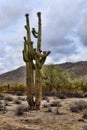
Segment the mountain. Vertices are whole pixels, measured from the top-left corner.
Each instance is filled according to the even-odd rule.
[[[87,61],[82,61],[74,63],[68,62],[61,64],[59,64],[60,67],[68,71],[69,72],[70,72],[74,73],[77,77],[86,75],[87,73]]]
[[[8,84],[12,85],[17,84],[25,84],[26,80],[26,78],[25,67],[23,66],[21,67],[18,68],[18,69],[11,71],[8,72],[0,75],[0,85],[4,84]]]
[[[25,66],[21,66],[23,67],[19,67],[18,69],[5,73],[0,75],[0,85],[4,84],[8,84],[12,85],[17,84],[25,84],[26,83],[26,79]],[[80,78],[82,80],[87,81],[87,61],[82,61],[74,63],[68,62],[61,64],[55,64],[56,67],[60,67],[67,71],[67,72],[72,73],[77,77],[75,78]]]
[[[74,74],[74,75],[76,78],[81,80],[87,82],[87,61],[82,61],[74,63],[68,62],[62,64],[56,65],[62,68],[68,72]]]

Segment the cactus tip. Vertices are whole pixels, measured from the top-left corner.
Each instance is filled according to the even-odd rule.
[[[30,15],[28,13],[24,15],[26,16],[26,17]]]
[[[27,37],[24,37],[24,41],[26,38]]]
[[[41,12],[37,12],[37,16],[41,15]]]

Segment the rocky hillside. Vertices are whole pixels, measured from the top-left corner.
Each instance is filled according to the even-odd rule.
[[[74,63],[68,62],[61,64],[59,64],[59,66],[68,71],[69,72],[70,72],[74,73],[77,77],[86,75],[87,73],[87,61],[82,61]]]
[[[0,75],[0,85],[4,84],[8,84],[12,85],[17,84],[25,84],[26,80],[26,78],[25,67],[23,66],[15,70],[5,73]]]
[[[5,73],[0,75],[0,84],[7,84],[8,83],[13,85],[14,84],[25,84],[26,80],[25,67],[23,66],[15,70]],[[78,62],[74,63],[68,62],[61,64],[57,64],[54,66],[59,67],[60,67],[69,72],[70,73],[74,73],[76,77],[81,79],[87,81],[87,61],[80,61],[82,62]]]

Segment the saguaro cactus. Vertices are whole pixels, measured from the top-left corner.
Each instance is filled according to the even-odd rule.
[[[37,38],[37,49],[35,53],[35,85],[36,99],[36,106],[38,110],[40,108],[42,93],[41,78],[41,69],[46,59],[46,58],[50,53],[50,51],[46,52],[47,51],[42,52],[41,47],[41,13],[39,12],[37,13],[38,21],[38,32],[36,32],[36,31],[33,27],[32,31],[35,38]]]
[[[23,58],[26,64],[26,82],[27,88],[26,92],[27,96],[27,101],[30,107],[30,110],[33,104],[32,103],[32,95],[34,86],[34,82],[33,69],[33,42],[31,41],[30,30],[29,19],[29,15],[28,14],[24,15],[26,16],[26,23],[25,28],[27,32],[27,37],[24,37],[24,47],[23,54]]]
[[[42,93],[41,80],[41,69],[46,59],[46,58],[50,53],[50,51],[43,51],[42,53],[41,48],[41,13],[39,12],[37,13],[38,21],[38,32],[36,32],[35,28],[32,28],[32,33],[35,38],[37,38],[37,49],[34,49],[33,46],[33,42],[31,40],[30,29],[29,20],[29,16],[28,14],[24,15],[26,16],[26,23],[25,28],[27,32],[27,37],[28,38],[24,37],[24,43],[23,58],[26,64],[26,77],[27,93],[27,100],[30,107],[30,108],[34,105],[33,103],[33,99],[32,95],[35,87],[35,97],[36,99],[35,105],[36,103],[36,108],[38,109],[40,108],[41,100]],[[34,75],[33,70],[35,70],[35,78]],[[35,63],[34,65],[33,61],[34,59]],[[34,80],[35,82],[35,86],[34,85]]]

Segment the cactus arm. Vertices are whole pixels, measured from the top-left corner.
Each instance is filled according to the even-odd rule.
[[[26,37],[24,37],[24,41],[27,46],[28,44]]]
[[[23,60],[26,62],[30,61],[29,60],[26,52],[24,50],[22,51],[23,55]]]
[[[31,39],[30,31],[29,18],[29,14],[24,15],[26,16],[26,23],[25,28],[27,32],[27,39],[30,43]]]
[[[37,51],[39,51],[40,53],[41,47],[41,13],[39,12],[37,13],[38,21],[38,36],[37,47]]]
[[[32,28],[32,33],[35,38],[38,38],[38,34],[35,29],[36,28]]]
[[[38,34],[38,32],[34,29],[36,28],[32,28],[32,29],[34,32],[34,33]]]
[[[44,52],[46,53],[42,52],[44,53],[42,57],[41,59],[40,57],[40,62],[39,60],[40,64],[40,68],[42,68],[43,64],[44,64],[47,57],[51,52],[50,51]]]

